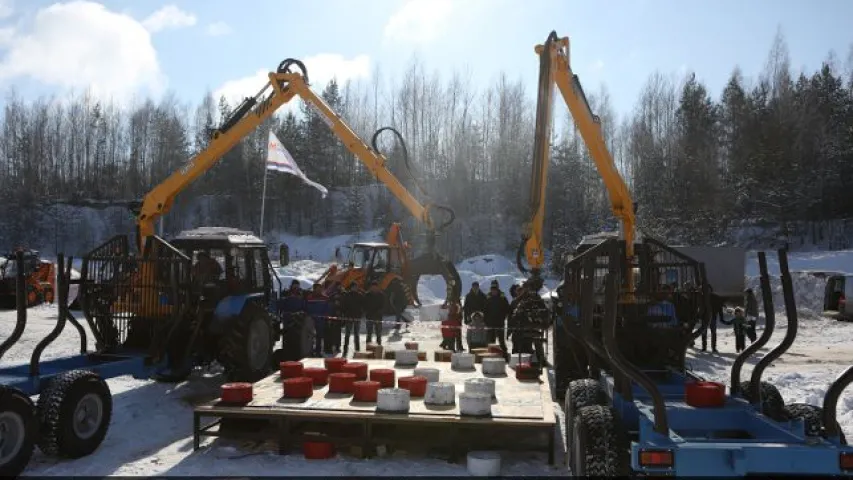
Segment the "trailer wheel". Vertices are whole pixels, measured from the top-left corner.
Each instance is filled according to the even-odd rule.
[[[777,388],[769,382],[761,381],[759,388],[761,397],[760,412],[773,420],[781,422],[789,420],[785,408],[784,400]],[[752,403],[753,399],[749,398],[750,386],[750,381],[741,382],[741,391],[744,398]]]
[[[40,450],[47,455],[55,455],[73,458],[79,458],[90,454],[96,450],[106,436],[110,424],[112,409],[112,397],[107,384],[103,379],[93,372],[85,370],[75,370],[59,374],[52,378],[39,396],[37,408],[41,424],[38,445]]]
[[[270,374],[272,364],[274,343],[272,322],[268,312],[255,303],[249,302],[240,317],[234,322],[232,326],[220,339],[219,359],[228,374],[231,381],[255,382]]]
[[[813,405],[800,403],[796,403],[785,406],[785,411],[789,419],[794,419],[803,418],[805,425],[805,432],[807,436],[826,438],[826,434],[822,419],[822,408]],[[836,421],[840,434],[840,439],[842,444],[847,445],[846,437]]]
[[[35,416],[35,407],[31,399],[18,389],[0,386],[0,477],[16,477],[26,468],[33,454],[38,433],[38,423]]]
[[[573,426],[571,447],[569,451],[573,476],[607,477],[618,476],[627,476],[630,468],[630,461],[628,449],[629,445],[627,433],[619,422],[617,414],[611,407],[599,405],[581,407],[577,413],[577,419]]]
[[[570,382],[565,394],[564,412],[565,424],[566,445],[568,454],[567,463],[572,469],[572,461],[573,461],[571,444],[573,441],[573,430],[576,417],[581,408],[589,406],[604,406],[607,402],[604,390],[601,385],[597,380],[589,379],[578,379]]]

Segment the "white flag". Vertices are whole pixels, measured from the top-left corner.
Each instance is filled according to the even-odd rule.
[[[275,135],[272,131],[270,131],[268,145],[268,155],[266,165],[266,169],[286,173],[299,177],[304,183],[317,189],[321,192],[323,199],[327,196],[328,190],[320,184],[312,181],[302,172],[291,155]]]

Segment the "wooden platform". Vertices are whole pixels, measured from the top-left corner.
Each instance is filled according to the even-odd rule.
[[[422,398],[411,398],[409,414],[376,413],[374,403],[354,402],[351,395],[328,393],[328,387],[315,387],[313,397],[305,400],[283,398],[281,382],[277,373],[256,383],[254,387],[254,401],[241,407],[223,405],[217,400],[197,406],[194,410],[194,448],[199,448],[201,436],[213,436],[278,440],[280,453],[286,453],[295,436],[314,438],[319,435],[333,442],[360,446],[363,455],[369,455],[377,444],[406,444],[405,431],[420,445],[429,443],[429,435],[412,430],[422,429],[437,430],[436,441],[464,455],[464,450],[490,444],[500,437],[500,431],[509,433],[509,440],[497,446],[506,450],[547,450],[549,463],[553,463],[554,438],[556,422],[547,377],[544,373],[537,381],[518,381],[509,367],[505,376],[488,376],[496,381],[496,399],[492,405],[492,418],[476,418],[459,415],[458,394],[464,391],[464,380],[483,377],[479,363],[472,372],[453,371],[448,362],[419,362],[418,368],[437,368],[440,373],[440,381],[455,383],[458,405],[443,407],[425,405]],[[232,424],[238,419],[267,421],[246,432],[219,429],[219,420],[203,426],[202,417],[226,419]],[[397,378],[413,374],[414,367],[394,367],[394,360],[358,360],[368,363],[369,368],[390,368],[395,370]],[[323,359],[303,359],[304,366],[323,366]],[[524,437],[525,432],[532,437],[548,437],[543,445]],[[341,435],[346,424],[356,429],[348,435]]]

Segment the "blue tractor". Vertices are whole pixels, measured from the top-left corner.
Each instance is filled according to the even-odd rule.
[[[575,476],[676,476],[819,475],[848,476],[853,474],[853,454],[836,420],[836,407],[841,393],[853,379],[853,367],[845,371],[828,389],[822,406],[785,403],[776,387],[761,380],[763,371],[789,348],[796,337],[798,320],[785,250],[778,252],[788,325],[783,341],[758,361],[748,380],[740,381],[744,362],[768,342],[775,328],[774,309],[764,253],[759,254],[766,325],[761,337],[738,356],[732,367],[730,392],[721,384],[705,381],[685,366],[687,348],[710,322],[709,289],[702,264],[650,238],[635,246],[636,262],[625,262],[624,242],[610,238],[579,254],[566,265],[560,301],[563,306],[577,306],[577,316],[562,315],[555,331],[555,366],[567,380],[565,408],[568,465]]]
[[[262,241],[248,232],[225,228],[204,228],[183,232],[169,243],[155,236],[150,239],[142,255],[130,254],[127,236],[116,236],[83,257],[80,279],[71,280],[71,260],[60,255],[57,282],[59,315],[55,328],[34,349],[29,364],[0,367],[0,476],[16,476],[26,467],[36,445],[45,454],[75,459],[94,452],[106,436],[112,412],[112,397],[105,379],[126,375],[172,382],[186,379],[194,367],[218,362],[230,380],[255,382],[271,373],[276,362],[273,350],[277,337],[283,338],[283,351],[303,352],[309,350],[297,319],[281,323],[275,306],[281,290]],[[80,335],[80,354],[42,362],[42,354],[70,322]],[[89,350],[87,331],[68,309],[68,291],[71,283],[79,284],[78,297],[88,329],[94,338],[95,350]],[[27,311],[24,302],[19,301],[18,318],[13,334],[0,345],[0,357],[19,341],[26,327]],[[18,275],[18,297],[25,295],[25,278]]]

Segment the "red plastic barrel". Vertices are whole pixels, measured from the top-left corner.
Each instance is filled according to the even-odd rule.
[[[336,393],[353,394],[353,384],[356,380],[356,375],[351,373],[341,372],[337,373],[333,373],[329,374],[329,393]]]
[[[309,441],[304,441],[302,447],[304,456],[306,459],[319,460],[331,458],[335,456],[335,448],[333,443],[329,442]]]
[[[398,380],[398,388],[409,390],[411,397],[422,397],[425,395],[428,379],[422,376],[410,376],[406,377],[400,377]]]
[[[301,362],[295,361],[286,361],[279,364],[280,368],[280,374],[282,379],[291,378],[301,377],[303,374],[303,370],[304,366]]]
[[[382,385],[377,381],[358,381],[353,383],[354,395],[354,400],[362,402],[377,402],[378,391]]]
[[[347,363],[347,359],[343,358],[326,358],[324,361],[325,368],[327,369],[329,373],[337,373],[341,372],[341,367]]]
[[[725,403],[725,388],[724,384],[716,382],[700,381],[687,383],[685,387],[685,402],[689,405],[698,408],[715,408],[722,407]]]
[[[325,386],[328,382],[328,376],[329,372],[325,368],[315,367],[307,367],[303,369],[303,375],[312,379],[315,386]]]
[[[350,362],[342,366],[342,372],[351,373],[355,374],[358,381],[367,380],[368,376],[368,364],[364,362]]]
[[[291,398],[297,398],[301,399],[313,397],[313,380],[308,377],[297,377],[282,380],[284,397]]]
[[[381,388],[394,388],[395,382],[395,371],[392,369],[371,369],[369,376],[371,381],[375,381],[380,383]]]
[[[225,403],[234,404],[246,404],[252,401],[253,397],[253,385],[250,383],[227,383],[221,386],[221,401]]]
[[[521,380],[530,380],[538,378],[538,373],[537,369],[528,363],[522,363],[517,365],[516,370],[516,379]]]

